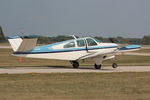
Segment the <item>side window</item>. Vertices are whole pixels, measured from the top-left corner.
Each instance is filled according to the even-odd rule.
[[[77,40],[77,46],[80,47],[85,46],[84,40]]]
[[[71,42],[69,43],[65,45],[64,44],[64,48],[68,48],[75,47],[75,43],[73,42]]]
[[[88,46],[94,46],[98,44],[92,39],[88,38],[87,38],[86,41],[87,39]]]

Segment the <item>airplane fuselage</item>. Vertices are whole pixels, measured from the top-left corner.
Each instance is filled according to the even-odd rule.
[[[98,43],[95,39],[87,37],[88,38],[82,38],[71,40],[66,41],[52,44],[44,46],[34,48],[33,50],[26,52],[16,52],[12,55],[22,57],[36,58],[49,59],[68,60],[72,61],[80,59],[80,57],[88,56],[88,55],[99,52],[100,53],[110,53],[114,52],[114,50],[118,48],[118,45],[114,43],[104,43],[100,42]],[[92,44],[90,44],[90,41],[94,43]]]

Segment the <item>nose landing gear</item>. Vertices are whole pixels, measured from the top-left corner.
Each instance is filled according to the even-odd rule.
[[[112,66],[113,68],[117,68],[118,67],[117,63],[113,63]]]
[[[112,66],[113,68],[117,68],[118,66],[116,62],[115,63],[115,58],[113,58],[113,62]]]

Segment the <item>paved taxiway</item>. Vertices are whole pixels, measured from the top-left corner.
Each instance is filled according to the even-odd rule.
[[[4,48],[7,49],[5,48],[9,49],[12,47],[8,46],[0,46],[0,48]]]
[[[111,66],[109,67],[104,67],[100,70],[97,70],[91,67],[83,67],[78,69],[74,69],[70,67],[60,67],[56,66],[58,67],[0,67],[0,74],[8,73],[9,74],[18,74],[33,73],[84,73],[99,72],[109,73],[112,72],[150,72],[150,66],[121,66],[115,69],[114,70]]]

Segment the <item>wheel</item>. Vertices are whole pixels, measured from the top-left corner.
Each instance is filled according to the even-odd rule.
[[[113,63],[112,66],[113,68],[117,68],[117,64],[115,63]]]
[[[99,65],[95,65],[97,64],[94,65],[95,69],[101,69],[101,64]]]
[[[78,68],[79,67],[79,63],[77,61],[73,61],[72,64],[73,68]]]

